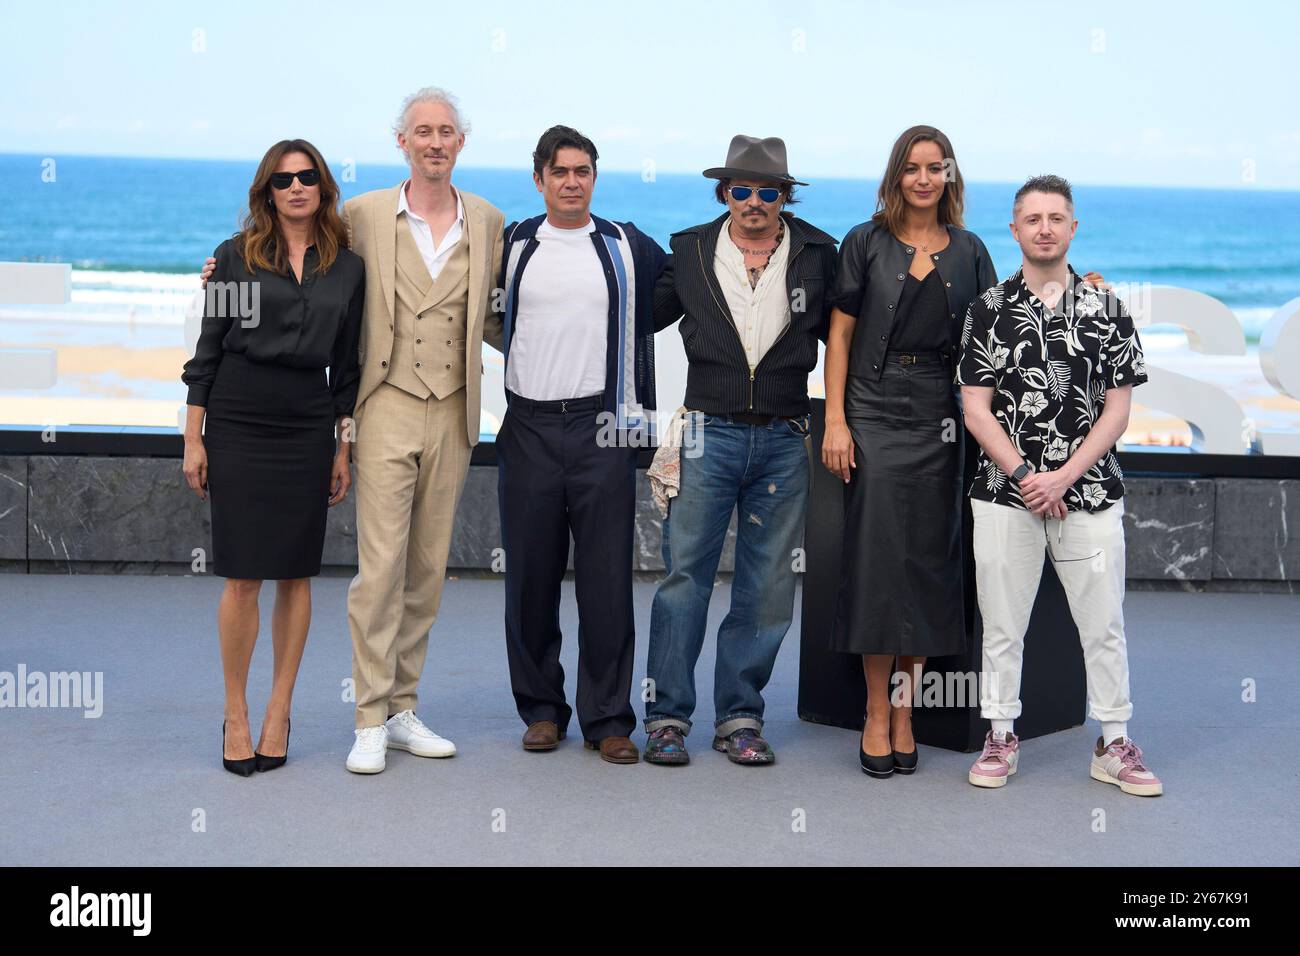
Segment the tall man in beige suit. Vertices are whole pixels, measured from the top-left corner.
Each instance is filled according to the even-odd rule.
[[[428,757],[453,756],[455,746],[426,727],[414,713],[430,630],[438,610],[456,507],[467,475],[471,449],[479,437],[482,342],[502,349],[502,315],[492,309],[492,287],[501,267],[504,215],[484,199],[452,187],[451,175],[469,129],[452,95],[430,86],[406,97],[395,125],[396,142],[409,163],[411,177],[398,186],[361,194],[343,205],[351,247],[365,262],[367,289],[360,348],[361,378],[352,424],[360,571],[348,589],[356,705],[356,732],[346,765],[354,773],[381,773],[389,747]],[[206,282],[216,262],[210,257],[201,276]]]
[[[362,374],[355,412],[355,464],[359,570],[348,591],[356,702],[356,738],[346,768],[357,773],[380,773],[389,747],[432,758],[454,755],[455,745],[428,729],[416,715],[417,689],[442,590],[455,511],[467,474],[471,450],[480,433],[481,342],[502,348],[502,317],[491,309],[491,289],[499,270],[503,240],[503,214],[485,200],[453,187],[450,178],[468,129],[453,97],[441,90],[426,87],[406,99],[395,128],[397,143],[409,162],[411,178],[397,187],[369,192],[347,201],[344,210],[353,248],[366,262],[367,293],[360,351]]]

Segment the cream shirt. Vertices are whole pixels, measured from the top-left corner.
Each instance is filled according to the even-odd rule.
[[[714,269],[741,340],[751,369],[757,365],[767,350],[790,323],[790,311],[786,285],[786,273],[790,244],[790,228],[786,226],[781,242],[773,254],[756,287],[751,289],[743,254],[732,239],[729,220],[719,234],[714,259]]]
[[[434,243],[430,225],[410,208],[407,197],[410,180],[403,183],[399,193],[397,212],[399,218],[405,215],[413,238],[432,279],[436,281],[443,267],[450,257],[452,251],[463,236],[465,217],[464,208],[458,191],[455,191],[457,204],[457,218],[440,243]]]

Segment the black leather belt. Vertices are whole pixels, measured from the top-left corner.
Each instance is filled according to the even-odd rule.
[[[885,356],[886,362],[894,362],[903,365],[946,363],[951,361],[951,352],[939,350],[923,351],[912,351],[888,350]]]
[[[714,418],[718,418],[734,422],[753,426],[766,427],[781,416],[764,415],[756,413],[744,412],[720,413],[704,411],[704,415]]]
[[[508,393],[508,404],[533,411],[564,414],[599,410],[603,408],[605,397],[601,394],[579,398],[560,400],[531,400],[513,393]]]

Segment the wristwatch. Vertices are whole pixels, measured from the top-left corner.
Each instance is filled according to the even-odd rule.
[[[1018,484],[1030,473],[1032,469],[1027,462],[1022,462],[1020,466],[1016,468],[1010,477]]]

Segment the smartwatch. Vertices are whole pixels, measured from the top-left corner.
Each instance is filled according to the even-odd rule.
[[[1031,472],[1031,468],[1027,462],[1023,462],[1015,470],[1010,477],[1018,484]]]

